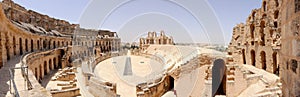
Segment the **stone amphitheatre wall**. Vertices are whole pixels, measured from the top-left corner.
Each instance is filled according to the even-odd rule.
[[[263,69],[271,73],[279,74],[279,63],[278,52],[281,46],[280,40],[281,36],[281,31],[280,24],[281,26],[280,18],[281,18],[279,14],[280,12],[281,0],[263,0],[261,8],[256,9],[252,10],[251,14],[248,17],[246,23],[242,23],[233,28],[233,32],[232,39],[229,46],[229,50],[228,55],[232,55],[234,63],[239,64],[245,64],[252,65],[258,68]]]
[[[282,33],[282,46],[280,58],[281,69],[280,72],[280,77],[281,77],[283,97],[300,97],[300,33],[300,12],[300,0],[281,0],[283,1],[281,11],[281,17],[282,24],[281,26],[284,33]]]
[[[0,31],[1,33],[1,43],[0,41],[1,47],[1,56],[0,67],[1,67],[7,63],[7,60],[9,60],[17,56],[32,52],[39,51],[47,50],[65,46],[68,44],[69,46],[71,43],[71,38],[69,37],[56,37],[52,36],[42,35],[35,34],[20,28],[11,23],[5,16],[2,9],[1,11],[0,9],[0,13],[1,19],[0,17],[1,23]]]
[[[70,24],[68,22],[48,17],[48,16],[37,13],[33,11],[28,11],[23,7],[14,3],[10,0],[4,0],[0,5],[0,68],[6,65],[10,65],[6,63],[12,59],[21,57],[21,62],[22,66],[28,66],[28,76],[22,69],[22,74],[24,78],[29,80],[32,89],[28,89],[33,96],[37,96],[41,95],[46,96],[51,96],[51,93],[41,86],[40,81],[47,76],[50,71],[72,65],[71,63],[76,59],[83,59],[89,56],[95,56],[101,57],[102,54],[108,53],[120,50],[120,38],[117,37],[116,32],[112,32],[103,30],[79,29],[79,33],[84,33],[75,36],[71,34],[78,25]],[[78,95],[79,90],[74,89],[76,90],[53,92],[57,96],[77,94]],[[91,33],[96,33],[96,35],[90,34]]]
[[[68,22],[63,20],[59,20],[54,18],[52,18],[46,15],[44,15],[34,11],[25,9],[25,8],[15,3],[11,0],[4,0],[2,1],[3,5],[3,8],[7,18],[13,21],[18,21],[22,22],[29,23],[35,26],[40,26],[46,30],[46,31],[55,30],[65,34],[72,34],[76,27],[80,27],[79,26],[78,24],[71,24]]]
[[[46,92],[45,88],[40,85],[42,84],[38,84],[45,78],[43,77],[49,76],[49,74],[52,70],[65,67],[65,65],[63,61],[67,61],[61,57],[67,53],[64,53],[66,49],[60,48],[62,49],[57,49],[45,51],[36,52],[30,53],[24,56],[21,60],[22,66],[28,66],[28,75],[23,76],[25,77],[25,80],[27,76],[29,80],[29,83],[27,83],[32,85],[31,90],[28,91],[31,93],[45,93],[44,96],[49,96],[51,95],[50,92]]]
[[[35,77],[38,81],[43,79],[45,75],[49,74],[49,72],[55,69],[67,67],[65,66],[67,65],[62,63],[66,63],[62,61],[66,61],[69,62],[66,60],[62,60],[64,59],[63,57],[66,53],[66,49],[53,49],[55,50],[51,50],[43,52],[37,52],[29,54],[23,57],[23,61],[24,65],[28,66],[28,67],[33,73]]]

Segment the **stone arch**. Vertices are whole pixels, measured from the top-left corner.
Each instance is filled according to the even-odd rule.
[[[47,67],[47,63],[48,62],[44,61],[44,67],[43,65],[44,69],[44,75],[47,75],[48,72],[47,71],[48,65]]]
[[[265,21],[261,21],[260,25],[261,29],[260,30],[261,44],[263,46],[265,46],[265,36],[264,31],[265,25]]]
[[[245,49],[242,49],[242,54],[243,60],[243,64],[246,64],[246,60]]]
[[[250,26],[250,30],[251,38],[254,38],[254,32],[255,28],[254,24],[251,24]]]
[[[256,14],[256,13],[254,10],[252,13],[252,17],[254,21]]]
[[[262,17],[263,19],[267,18],[267,14],[263,14]]]
[[[291,68],[294,73],[297,73],[298,64],[297,60],[293,59],[290,60],[291,66]]]
[[[31,52],[34,52],[34,46],[33,39],[31,39],[31,44],[30,42],[31,46]]]
[[[273,52],[272,56],[273,62],[273,73],[278,75],[279,73],[279,69],[277,63],[277,52]]]
[[[61,42],[57,41],[57,45],[59,46],[56,47],[60,47],[60,43]]]
[[[255,66],[257,65],[255,64],[256,62],[255,55],[255,51],[253,50],[250,51],[251,55],[251,63],[254,67]]]
[[[34,74],[36,78],[37,80],[38,78],[38,72],[37,68],[35,68],[34,73]]]
[[[16,55],[16,40],[14,35],[13,38],[13,54]]]
[[[56,69],[58,69],[58,65],[56,59],[57,58],[53,58],[53,62],[55,70]]]
[[[53,48],[56,48],[56,41],[53,41]]]
[[[274,13],[274,19],[278,19],[279,15],[279,11],[277,9]]]
[[[46,44],[46,40],[43,40],[43,49],[46,49],[47,45]]]
[[[39,80],[41,80],[43,77],[43,69],[41,63],[39,66]],[[39,81],[39,82],[40,82],[41,81]]]
[[[174,89],[175,83],[174,84],[175,79],[171,76],[168,76],[169,83],[168,87],[169,85],[168,90],[168,91],[172,91]]]
[[[267,6],[266,1],[263,1],[262,8],[263,6],[263,11],[267,11]]]
[[[40,48],[40,42],[41,41],[37,40],[37,45],[38,51]]]
[[[278,7],[279,5],[279,1],[277,0],[275,0],[275,6]]]
[[[28,52],[28,41],[29,40],[25,39],[25,51]]]
[[[10,52],[9,45],[6,45],[6,50],[7,60],[10,60]]]
[[[274,21],[274,27],[277,28],[278,28],[278,22],[276,21]]]
[[[20,55],[24,54],[23,53],[22,40],[23,39],[19,38],[19,45]]]
[[[49,65],[48,63],[49,69],[49,70],[53,70],[53,66],[52,61],[53,60],[49,59]]]
[[[46,48],[51,49],[51,40],[49,40],[48,43],[48,47]]]
[[[262,67],[261,68],[265,70],[267,69],[266,59],[266,55],[265,51],[261,51],[260,54],[261,59],[261,63]]]
[[[274,33],[274,30],[272,29],[269,30],[270,34],[270,37],[272,37]]]
[[[226,95],[226,68],[225,61],[222,59],[218,59],[214,61],[212,69],[212,96],[214,97],[216,95]]]

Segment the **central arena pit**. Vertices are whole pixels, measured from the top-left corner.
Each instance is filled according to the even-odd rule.
[[[107,81],[112,82],[117,84],[117,94],[121,95],[122,96],[135,97],[136,95],[136,86],[137,84],[145,82],[149,80],[152,80],[164,72],[164,64],[156,60],[142,56],[130,55],[126,55],[128,56],[123,56],[113,57],[105,60],[97,64],[95,68],[94,72],[97,78]]]

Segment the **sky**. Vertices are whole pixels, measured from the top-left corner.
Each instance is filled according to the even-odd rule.
[[[168,0],[133,0],[129,1],[121,0],[15,0],[13,1],[23,6],[27,9],[30,9],[55,18],[66,20],[72,23],[78,24],[79,23],[81,27],[95,29],[105,29],[117,32],[122,41],[129,42],[138,41],[139,37],[147,35],[147,32],[152,31],[160,32],[162,30],[168,35],[172,36],[175,42],[222,42],[226,44],[230,43],[232,32],[232,28],[239,23],[245,22],[252,9],[259,8],[261,5],[262,0],[173,0],[172,2],[168,2]]]

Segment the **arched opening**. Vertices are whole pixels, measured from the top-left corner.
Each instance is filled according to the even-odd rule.
[[[48,43],[48,47],[46,48],[50,49],[51,47],[51,41],[49,39]]]
[[[7,60],[10,60],[10,50],[9,45],[6,45],[6,50]],[[8,41],[7,40],[7,42],[8,42]]]
[[[251,24],[250,26],[250,30],[251,38],[254,38],[254,31],[255,29],[254,24]]]
[[[24,54],[23,53],[22,40],[23,39],[19,38],[19,45],[20,55]]]
[[[292,58],[290,64],[291,62],[291,68],[294,73],[297,73],[298,64],[297,60],[293,59]]]
[[[39,51],[40,47],[40,42],[41,41],[37,40],[37,48]]]
[[[266,54],[263,50],[260,54],[261,59],[261,63],[262,67],[261,68],[265,70],[266,70],[267,66],[266,65]]]
[[[279,13],[279,11],[277,9],[274,13],[274,19],[278,19]]]
[[[272,54],[273,64],[273,73],[277,75],[279,75],[279,69],[277,63],[277,52],[275,52]]]
[[[264,26],[261,26],[260,33],[261,43],[259,43],[263,46],[265,46],[265,37],[264,30]],[[264,25],[264,23],[263,21],[261,25]]]
[[[28,52],[28,41],[29,40],[25,39],[25,51]]]
[[[41,84],[41,80],[43,76],[42,74],[43,72],[42,65],[39,65],[39,81]]]
[[[174,89],[174,78],[171,76],[169,76],[169,86],[168,84],[169,88],[168,86],[168,91],[173,91]]]
[[[61,42],[57,41],[58,46],[56,47],[60,47],[60,43]]]
[[[253,66],[257,66],[254,64],[256,63],[255,59],[256,61],[255,56],[255,51],[253,50],[251,50],[250,54],[251,52],[251,63]]]
[[[278,24],[276,20],[274,23],[274,27],[277,28],[278,26]]]
[[[43,49],[46,49],[47,45],[46,44],[46,40],[43,40]]]
[[[256,14],[255,10],[253,13],[252,11],[252,17],[254,21]]]
[[[246,63],[245,50],[244,48],[242,51],[243,63],[243,64],[247,64]]]
[[[58,69],[57,62],[56,63],[56,58],[53,59],[54,68],[57,69]]]
[[[53,47],[56,48],[56,43],[57,42],[53,41]]]
[[[38,79],[38,74],[37,76],[38,71],[36,67],[34,71],[35,73],[34,74],[37,79]]]
[[[271,29],[269,30],[270,34],[270,37],[272,37],[274,32],[275,31]]]
[[[52,61],[53,60],[49,59],[49,70],[53,70],[52,66],[53,64],[52,65]]]
[[[263,11],[264,11],[268,10],[266,8],[266,1],[264,1],[263,4]]]
[[[13,54],[16,55],[16,41],[14,35],[13,38]]]
[[[218,59],[214,61],[212,69],[212,96],[214,97],[216,95],[226,95],[226,68],[225,61],[222,59]]]
[[[263,19],[267,18],[267,16],[268,15],[264,14],[262,16]]]
[[[48,69],[47,63],[48,62],[44,61],[44,75],[47,75],[47,67]]]
[[[34,50],[33,43],[34,45],[32,38],[31,41],[31,52],[35,51]]]
[[[279,5],[279,4],[278,0],[275,0],[275,4],[277,8]]]

